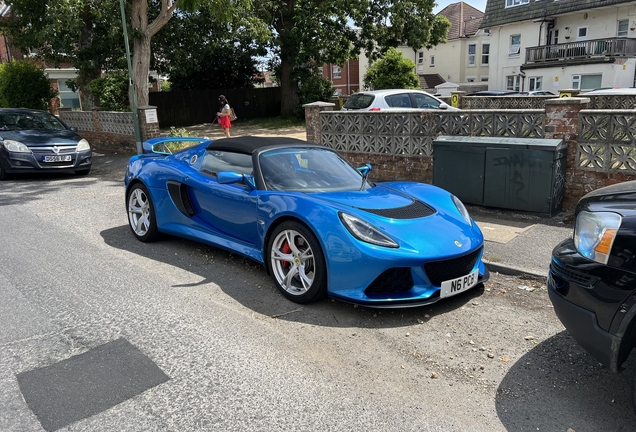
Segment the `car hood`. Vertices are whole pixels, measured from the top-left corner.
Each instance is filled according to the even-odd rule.
[[[450,193],[434,186],[412,183],[390,183],[376,186],[363,191],[319,193],[311,195],[316,199],[327,201],[333,206],[347,212],[342,206],[351,207],[351,212],[357,214],[385,232],[390,234],[393,239],[399,241],[400,247],[420,251],[425,251],[432,256],[460,255],[469,252],[483,243],[482,233],[474,223],[467,223],[460,214],[452,200]],[[453,242],[459,241],[459,245]]]
[[[4,131],[0,130],[0,137],[4,140],[13,140],[18,141],[30,147],[58,145],[76,145],[79,140],[81,140],[81,137],[71,130],[31,130],[9,131]]]
[[[407,195],[385,187],[377,186],[361,191],[337,192],[330,192],[318,193],[313,195],[321,199],[338,203],[343,205],[360,209],[369,209],[374,210],[398,208],[407,206],[413,203],[413,198]]]

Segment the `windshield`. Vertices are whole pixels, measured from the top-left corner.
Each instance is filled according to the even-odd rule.
[[[48,113],[30,112],[6,112],[4,113],[0,113],[0,130],[55,130],[66,130],[66,127],[54,116]]]
[[[375,95],[363,94],[354,94],[349,97],[342,108],[355,110],[356,109],[365,109],[369,107],[372,103],[375,98]]]
[[[266,187],[270,190],[306,192],[351,191],[361,190],[362,184],[362,175],[336,153],[330,150],[314,149],[291,149],[273,150],[262,154],[259,161]]]

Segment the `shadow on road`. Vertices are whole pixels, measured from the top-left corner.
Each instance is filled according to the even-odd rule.
[[[428,306],[400,309],[375,309],[353,305],[330,299],[307,305],[296,304],[283,297],[276,288],[273,281],[261,264],[233,253],[180,238],[169,236],[160,241],[152,243],[140,243],[134,237],[128,225],[103,230],[101,234],[106,244],[156,261],[180,268],[201,278],[199,282],[173,285],[173,288],[185,290],[204,288],[208,284],[213,291],[212,284],[217,285],[225,293],[247,308],[263,315],[294,322],[317,325],[340,327],[388,328],[410,326],[414,324],[424,324],[435,316],[451,312],[465,305],[483,293],[484,287],[480,285],[465,293]]]
[[[615,374],[603,367],[586,352],[577,343],[567,332],[563,331],[539,344],[515,363],[510,369],[498,387],[496,399],[497,416],[508,431],[564,431],[572,429],[577,432],[592,431],[634,431],[636,420],[631,399],[630,386],[634,379],[633,356],[623,373]]]

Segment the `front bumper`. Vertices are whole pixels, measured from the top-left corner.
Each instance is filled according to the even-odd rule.
[[[570,302],[555,291],[553,275],[549,272],[548,279],[548,293],[556,314],[570,335],[588,352],[598,361],[606,367],[615,372],[618,372],[618,347],[620,347],[621,339],[600,328],[597,323],[596,313],[576,305]]]
[[[31,153],[22,153],[10,152],[2,148],[1,153],[0,162],[4,170],[8,173],[16,174],[34,172],[71,172],[90,169],[92,164],[92,150],[78,151],[55,153],[47,148],[45,149],[38,149]],[[70,156],[70,161],[48,162],[44,162],[44,156],[59,156]]]
[[[567,239],[555,247],[547,282],[549,296],[556,314],[570,335],[599,362],[616,373],[632,351],[636,324],[636,300],[634,296],[635,276],[629,272],[592,261],[583,257],[577,252],[572,239]]]

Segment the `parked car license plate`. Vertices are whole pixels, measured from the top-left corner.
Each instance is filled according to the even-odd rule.
[[[440,298],[449,297],[465,291],[475,286],[478,282],[478,270],[476,270],[471,273],[465,276],[455,279],[442,282],[441,287]]]
[[[43,161],[46,162],[67,162],[72,160],[70,155],[49,155],[43,157]]]

